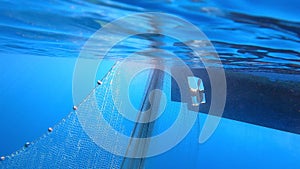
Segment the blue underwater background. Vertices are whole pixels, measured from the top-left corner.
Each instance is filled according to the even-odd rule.
[[[112,168],[120,166],[124,168],[253,168],[300,168],[300,52],[300,1],[296,0],[277,1],[265,0],[243,0],[239,1],[225,0],[151,0],[139,1],[123,0],[111,1],[89,0],[60,0],[15,1],[1,0],[0,5],[0,113],[0,155],[7,158],[0,162],[0,168],[28,168],[44,166],[40,168],[56,168],[55,164],[63,164],[59,168]],[[204,113],[199,113],[196,123],[186,138],[174,148],[163,154],[145,159],[142,163],[135,159],[129,159],[111,155],[90,142],[84,132],[78,129],[79,123],[73,112],[72,84],[75,65],[80,51],[87,40],[105,24],[121,17],[140,12],[161,12],[175,15],[188,21],[200,28],[215,47],[225,70],[227,81],[227,100],[223,116],[217,129],[210,139],[202,145],[198,143],[199,132],[207,113],[207,107],[202,108]],[[157,42],[157,38],[133,37],[114,47],[102,64],[97,76],[100,80],[108,72],[115,61],[121,60],[134,51],[152,46]],[[203,67],[191,54],[189,50],[169,38],[164,38],[158,46],[163,49],[170,49],[187,64],[196,75],[201,73]],[[171,124],[177,113],[164,115],[161,124],[155,132],[161,132]],[[175,98],[174,105],[167,107],[168,112],[174,112],[178,106],[177,94],[173,92],[174,86],[164,82],[162,86],[167,89],[171,89],[168,94]],[[131,89],[133,102],[138,107],[141,103],[137,101],[141,97],[137,91],[143,91],[144,87],[137,85]],[[74,154],[73,143],[88,147],[89,151],[78,151],[79,155],[70,157],[66,154]],[[33,159],[43,156],[44,162],[36,163],[27,159]],[[103,87],[98,89],[100,93],[106,89],[109,84],[104,82]],[[136,83],[143,82],[142,74],[136,78]],[[54,150],[63,149],[65,154],[56,154]],[[48,127],[57,126],[52,133],[48,133]],[[30,147],[23,147],[26,142],[35,143]],[[105,97],[99,94],[97,98],[105,101]],[[106,160],[110,165],[103,165]]]

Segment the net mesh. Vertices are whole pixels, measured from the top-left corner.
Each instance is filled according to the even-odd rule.
[[[127,146],[120,147],[119,140],[114,137],[114,133],[110,133],[108,129],[98,117],[101,113],[105,120],[115,131],[131,137],[139,138],[155,136],[167,129],[175,121],[181,103],[170,102],[171,80],[170,75],[153,71],[148,74],[148,78],[153,79],[146,88],[158,88],[164,91],[168,98],[166,107],[162,115],[154,121],[149,123],[137,123],[128,120],[120,114],[114,105],[117,102],[122,102],[122,98],[118,97],[113,102],[110,85],[113,83],[120,83],[118,78],[115,78],[117,66],[115,66],[102,80],[102,84],[98,86],[85,98],[76,111],[72,112],[58,124],[54,127],[52,132],[48,132],[36,141],[9,156],[3,161],[0,162],[0,168],[163,168],[183,168],[187,166],[196,167],[198,150],[197,145],[199,127],[199,123],[196,123],[188,136],[179,144],[171,150],[163,154],[149,158],[132,158],[115,155],[107,151],[95,143],[95,140],[102,140],[102,144],[109,144],[114,143],[115,147],[112,147],[117,151],[125,151],[130,148],[134,151],[148,151],[149,145],[129,142]],[[140,106],[141,110],[149,108],[148,93],[146,90]],[[137,118],[148,118],[142,114],[137,114]],[[114,93],[119,93],[118,88]],[[92,133],[93,136],[87,135]],[[186,124],[179,124],[183,126]]]

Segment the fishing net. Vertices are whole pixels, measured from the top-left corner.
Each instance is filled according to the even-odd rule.
[[[197,166],[198,143],[199,121],[196,122],[189,135],[176,146],[162,154],[151,157],[132,158],[128,156],[117,155],[106,150],[105,147],[109,146],[117,152],[146,153],[151,146],[151,139],[146,142],[135,142],[130,139],[126,146],[119,144],[123,140],[118,140],[106,125],[107,124],[117,132],[132,138],[144,138],[156,136],[168,129],[177,118],[181,104],[180,102],[173,102],[170,100],[171,84],[171,76],[159,70],[150,70],[143,75],[147,83],[139,86],[144,92],[143,94],[134,98],[133,103],[137,109],[144,110],[149,109],[150,105],[149,100],[149,90],[160,89],[165,93],[167,101],[166,107],[161,115],[156,119],[148,123],[139,123],[131,121],[123,117],[115,106],[117,104],[122,104],[124,98],[116,97],[113,101],[113,93],[118,96],[118,86],[113,92],[110,86],[114,83],[122,84],[117,77],[119,75],[116,64],[102,80],[102,84],[95,87],[93,91],[77,106],[77,110],[72,112],[55,126],[53,127],[53,131],[45,134],[40,138],[34,142],[11,155],[6,157],[0,164],[0,168],[131,168],[183,168],[187,166],[194,168]],[[135,116],[138,118],[150,118],[148,114],[143,114],[142,111]],[[103,146],[99,146],[95,140],[101,140]],[[186,113],[182,118],[188,118]],[[100,115],[105,121],[101,122]],[[185,124],[178,124],[184,128]],[[158,100],[163,98],[154,98]],[[153,111],[150,113],[157,113]]]

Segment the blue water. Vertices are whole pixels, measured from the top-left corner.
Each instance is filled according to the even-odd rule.
[[[300,76],[300,22],[299,13],[300,1],[295,0],[277,1],[266,0],[222,1],[199,0],[183,1],[168,0],[164,1],[157,0],[151,1],[99,1],[95,0],[83,1],[52,1],[48,0],[40,1],[4,1],[0,1],[0,78],[1,82],[0,93],[0,137],[0,155],[8,155],[19,149],[27,141],[33,141],[40,137],[51,126],[57,123],[70,112],[73,105],[72,96],[72,82],[74,66],[80,50],[89,37],[105,24],[120,17],[139,12],[148,12],[153,11],[169,13],[185,19],[197,26],[206,34],[216,49],[226,70],[234,69],[246,74],[257,75],[269,79],[273,82],[288,82],[292,86],[290,90],[298,89]],[[294,107],[277,106],[270,114],[276,111],[281,113],[284,118],[290,118],[293,123],[286,124],[278,118],[274,117],[272,122],[264,117],[260,119],[250,119],[247,123],[234,121],[239,118],[223,119],[214,137],[202,147],[203,154],[199,155],[198,161],[204,169],[211,164],[207,161],[216,160],[212,168],[221,168],[225,166],[233,166],[241,168],[267,167],[278,168],[288,165],[288,168],[299,168],[299,164],[296,160],[300,154],[299,137],[300,126],[295,126],[299,120],[300,106],[295,99],[290,101],[287,95],[282,98],[288,106],[291,102]],[[139,37],[134,37],[114,48],[108,56],[108,60],[125,58],[128,53],[149,46],[153,41]],[[200,64],[194,60],[189,50],[182,47],[173,49],[191,68],[201,68]],[[165,49],[174,44],[172,40],[167,39],[162,42]],[[281,126],[276,129],[272,128],[275,118]],[[171,157],[165,155],[166,164],[172,165],[168,158],[175,159],[175,155]],[[268,106],[275,102],[270,94]],[[153,166],[157,166],[161,162],[153,160]],[[267,95],[273,91],[269,91],[261,94]],[[293,124],[288,128],[281,127]],[[254,84],[263,83],[258,80]],[[258,121],[258,125],[250,124]],[[291,133],[290,127],[295,129]],[[259,105],[260,101],[253,103]],[[294,98],[300,94],[296,93]]]

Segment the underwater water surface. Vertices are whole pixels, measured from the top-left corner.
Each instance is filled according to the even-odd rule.
[[[0,161],[0,168],[53,168],[59,166],[63,168],[100,168],[254,168],[299,168],[300,140],[300,26],[299,12],[300,2],[296,0],[278,1],[265,0],[261,1],[242,1],[200,0],[180,1],[172,0],[136,1],[122,0],[118,1],[82,0],[8,1],[0,1],[0,78],[1,82],[0,93],[0,137],[0,156],[4,156],[6,160]],[[96,146],[81,128],[80,124],[73,110],[72,86],[74,69],[77,58],[84,44],[94,33],[106,24],[121,17],[142,12],[161,12],[175,15],[192,23],[202,30],[214,47],[219,56],[225,71],[227,83],[227,94],[225,110],[218,128],[209,140],[203,144],[198,144],[198,136],[210,105],[210,96],[207,92],[207,104],[203,106],[192,129],[184,140],[171,150],[158,156],[142,159],[131,159],[113,155]],[[203,75],[203,64],[183,43],[169,37],[154,35],[142,35],[130,37],[112,48],[99,69],[97,78],[105,78],[103,87],[96,88],[94,95],[99,101],[98,105],[107,105],[104,109],[106,119],[116,128],[126,134],[130,135],[132,128],[139,128],[143,134],[145,126],[123,121],[109,101],[111,97],[107,87],[113,79],[107,75],[116,61],[121,61],[132,53],[149,47],[171,51],[188,65],[196,76]],[[155,123],[145,127],[152,130],[152,136],[169,127],[176,116],[180,99],[176,91],[177,87],[168,75],[163,75],[160,86],[173,99],[166,101],[171,104],[166,108],[166,114]],[[142,95],[138,91],[144,91],[144,76],[152,72],[145,72],[135,79],[137,84],[131,88],[134,105],[139,108],[142,104],[139,99]],[[172,58],[155,55],[152,59],[162,58],[166,67],[176,66]],[[96,104],[88,99],[77,112],[93,112],[89,105]],[[176,31],[169,28],[167,20],[161,20],[158,27],[168,32]],[[209,78],[202,77],[205,88],[209,91]],[[189,45],[202,47],[197,41],[189,41]],[[27,148],[22,146],[27,142],[33,143]],[[54,131],[50,134],[47,129],[54,126]],[[150,29],[157,26],[151,24],[151,19],[148,25]],[[137,58],[136,63],[143,62],[143,58]],[[128,126],[125,130],[120,124]],[[38,162],[28,159],[40,159]]]

